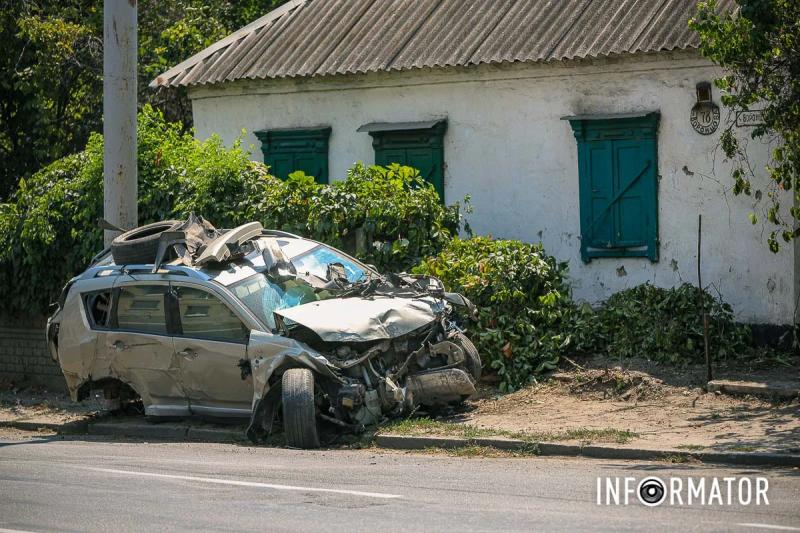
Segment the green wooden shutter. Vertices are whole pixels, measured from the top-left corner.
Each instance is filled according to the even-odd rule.
[[[607,248],[613,246],[614,226],[614,213],[609,207],[614,195],[613,176],[611,172],[612,164],[612,154],[611,143],[607,141],[596,141],[589,144],[586,148],[587,168],[585,173],[588,177],[587,186],[589,190],[587,195],[588,201],[585,210],[582,206],[581,213],[587,218],[583,221],[588,230],[585,234],[590,246],[594,248]]]
[[[373,138],[373,147],[375,151],[375,164],[385,166],[394,163],[417,168],[424,179],[432,184],[439,194],[440,198],[444,203],[444,144],[443,139],[447,125],[446,120],[432,122],[428,127],[416,127],[412,124],[407,126],[397,125],[403,129],[391,129],[391,125],[382,125],[380,129],[373,131],[366,129],[360,131],[368,131]]]
[[[262,151],[265,163],[271,167],[271,174],[285,180],[293,171],[304,171],[308,176],[313,176],[318,183],[329,183],[328,159],[329,139],[332,130],[329,126],[324,128],[272,130],[257,131],[255,134],[262,144]]]
[[[570,121],[578,143],[581,235],[581,258],[587,262],[596,257],[647,257],[652,261],[658,261],[657,144],[658,113],[620,118],[571,117]]]

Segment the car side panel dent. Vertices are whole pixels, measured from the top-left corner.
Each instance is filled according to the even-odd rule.
[[[81,294],[75,290],[71,290],[65,302],[65,310],[61,319],[59,334],[59,344],[58,357],[71,397],[76,401],[79,388],[86,380],[90,379],[92,370],[96,360],[98,339],[97,332],[91,329],[88,323],[81,300]]]

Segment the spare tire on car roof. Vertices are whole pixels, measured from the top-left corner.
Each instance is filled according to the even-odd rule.
[[[149,264],[154,262],[158,250],[159,240],[162,233],[166,231],[174,230],[184,222],[175,220],[167,220],[141,226],[123,233],[116,237],[111,244],[111,253],[115,263],[119,265],[132,264]]]

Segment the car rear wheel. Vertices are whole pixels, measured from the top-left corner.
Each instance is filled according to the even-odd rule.
[[[320,446],[316,418],[316,409],[314,399],[314,375],[310,370],[303,368],[288,369],[282,376],[282,408],[284,431],[288,446],[299,448],[316,448]]]
[[[115,263],[119,265],[134,264],[148,264],[154,262],[158,249],[159,242],[162,232],[178,227],[182,221],[172,220],[167,220],[146,225],[130,230],[119,235],[112,241],[111,252]]]
[[[471,341],[471,340],[461,333],[457,333],[452,337],[451,341],[462,349],[465,355],[465,368],[476,383],[478,382],[481,376],[481,361],[478,350]]]

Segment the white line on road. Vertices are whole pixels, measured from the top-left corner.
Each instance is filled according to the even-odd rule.
[[[24,530],[8,529],[4,528],[0,528],[0,533],[37,533],[32,531]]]
[[[334,489],[307,487],[276,484],[202,477],[153,473],[149,472],[133,471],[88,467],[82,467],[82,469],[115,474],[183,480],[225,485],[264,488],[278,490],[308,492],[320,492],[350,495],[384,499],[391,499],[402,498],[401,495],[384,493],[368,492],[340,489]]]
[[[775,525],[756,523],[739,523],[738,526],[766,529],[776,530],[791,531],[800,531],[800,528],[796,527],[788,526]]]

